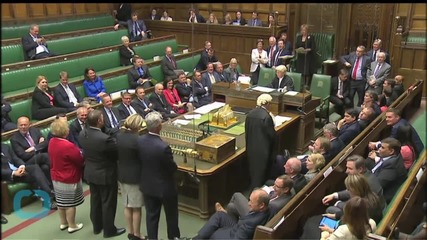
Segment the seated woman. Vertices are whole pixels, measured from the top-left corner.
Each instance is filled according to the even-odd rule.
[[[209,16],[208,21],[205,22],[208,24],[218,24],[218,21],[216,15],[214,13],[210,13]]]
[[[227,25],[232,25],[233,23],[233,21],[230,14],[228,13],[226,13],[224,17],[224,24]]]
[[[89,67],[85,69],[84,74],[84,81],[83,83],[86,94],[89,97],[95,98],[97,102],[101,102],[101,100],[102,96],[106,94],[106,90],[104,85],[103,80],[100,76],[97,76],[95,70],[91,67]]]
[[[128,37],[126,36],[122,36],[121,38],[122,44],[119,48],[120,59],[120,63],[122,66],[126,66],[131,65],[132,61],[132,57],[135,55],[135,51],[133,50],[132,46],[129,45],[130,42]]]
[[[400,152],[403,159],[403,161],[405,169],[409,170],[410,168],[413,164],[416,158],[416,155],[414,145],[412,141],[412,133],[411,126],[407,124],[401,124],[397,129],[396,135],[396,139],[401,143],[401,148]]]
[[[188,111],[193,111],[193,107],[192,103],[188,102],[181,102],[180,96],[179,95],[176,89],[175,90],[173,79],[169,78],[164,82],[164,89],[163,93],[168,103],[171,107],[174,112],[178,114],[182,114]]]
[[[276,89],[280,91],[282,91],[286,89],[288,91],[294,91],[295,88],[294,87],[293,79],[287,75],[286,76],[287,69],[285,65],[280,65],[275,68],[276,72],[276,75],[268,86],[268,87]]]
[[[231,58],[229,65],[229,67],[224,70],[224,74],[227,81],[235,83],[238,79],[241,74],[239,73],[237,68],[238,64],[238,62],[236,58]]]
[[[168,15],[168,11],[166,10],[164,10],[161,18],[159,19],[162,21],[173,21],[173,19]]]
[[[369,218],[367,204],[365,200],[358,196],[355,196],[349,200],[344,209],[345,213],[342,219],[342,224],[337,229],[333,229],[327,226],[323,225],[319,227],[322,232],[321,239],[367,239],[368,233],[373,233],[376,229],[376,223],[373,219]]]
[[[275,26],[276,25],[275,20],[275,18],[274,13],[270,13],[268,17],[268,21],[267,21],[269,29],[270,28],[271,28]]]
[[[314,153],[310,155],[309,155],[307,159],[306,165],[308,172],[304,175],[307,181],[308,182],[314,178],[325,165],[325,159],[323,155],[319,153]]]
[[[60,113],[68,113],[67,108],[62,108],[54,106],[54,99],[48,85],[48,81],[45,76],[39,75],[36,80],[36,86],[33,92],[32,99],[32,119],[38,120],[42,120],[56,115]]]

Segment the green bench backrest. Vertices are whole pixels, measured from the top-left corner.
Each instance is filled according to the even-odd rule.
[[[43,35],[82,30],[104,27],[113,26],[114,22],[113,18],[109,15],[104,15],[102,16],[97,16],[82,18],[74,19],[70,19],[57,22],[53,22],[39,23],[40,33]],[[29,33],[29,23],[28,25],[14,26],[8,26],[2,27],[2,40],[8,39],[19,38]]]
[[[168,45],[172,48],[172,52],[175,53],[178,51],[178,45],[176,41],[176,39],[168,39],[170,40],[160,41],[155,43],[144,45],[134,48],[136,54],[140,56],[145,60],[147,61],[151,61],[152,60],[154,56],[164,56],[165,54],[165,49]]]
[[[326,60],[333,59],[335,46],[334,44],[335,34],[331,33],[309,33],[314,37],[316,48],[316,69],[318,69],[318,73],[321,73],[322,63]],[[297,33],[297,38],[300,34],[301,33]]]
[[[274,69],[270,68],[261,67],[260,70],[258,80],[258,86],[265,86],[269,85],[275,76],[275,71]]]
[[[194,69],[199,61],[201,56],[199,55],[201,54],[197,54],[193,56],[188,58],[181,59],[177,61],[177,67],[180,69],[182,69],[187,72],[191,73],[195,70]]]
[[[301,73],[291,72],[287,72],[286,75],[287,75],[293,79],[293,80],[295,91],[300,92],[301,88]]]
[[[31,98],[25,100],[11,103],[11,106],[12,110],[9,114],[10,117],[12,121],[16,123],[18,118],[22,116],[26,116],[30,118],[31,120]]]
[[[53,40],[48,42],[48,46],[49,50],[57,55],[61,55],[80,52],[98,48],[106,47],[121,44],[121,37],[127,34],[127,30],[121,30],[117,31],[114,31],[98,33],[91,34],[74,37]],[[24,61],[24,53],[23,48],[21,44],[14,44],[16,45],[2,46],[1,50],[1,54],[2,58],[1,65],[15,63]]]
[[[123,74],[125,75],[122,75],[110,78],[109,79],[105,79],[103,82],[107,92],[110,93],[111,93],[126,89],[129,89],[129,86],[127,74]]]

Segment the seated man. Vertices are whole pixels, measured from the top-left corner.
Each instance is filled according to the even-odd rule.
[[[57,107],[67,108],[68,113],[69,112],[76,110],[78,103],[82,102],[82,98],[78,92],[74,84],[68,82],[68,73],[62,70],[59,74],[60,78],[60,82],[54,89],[54,93],[53,91],[55,104]]]
[[[350,93],[350,82],[346,79],[348,79],[348,70],[344,68],[343,68],[339,70],[339,75],[335,77],[332,77],[331,82],[330,102],[334,104],[334,107],[337,113],[341,115],[341,117],[344,117],[344,110],[353,106],[351,104],[352,102],[349,97]]]
[[[247,215],[243,216],[237,221],[232,217],[223,211],[218,211],[212,215],[206,224],[199,230],[198,235],[192,239],[252,239],[255,230],[258,225],[264,225],[268,220],[270,216],[269,205],[270,199],[267,193],[261,189],[254,189],[251,194],[248,202],[249,212]]]
[[[371,107],[365,107],[360,111],[358,119],[358,123],[360,127],[361,132],[362,131],[375,119],[376,115],[374,109]]]
[[[1,160],[2,168],[1,167],[2,179],[3,181],[16,182],[23,182],[28,183],[32,185],[37,188],[39,188],[49,194],[50,198],[53,200],[54,198],[54,194],[52,186],[51,181],[43,172],[39,166],[39,165],[32,164],[28,165],[21,159],[17,157],[12,149],[9,145],[2,143],[1,146],[2,156]],[[51,201],[51,209],[56,209],[56,204],[54,201]]]
[[[70,131],[69,134],[72,135],[78,147],[81,149],[82,147],[78,141],[78,137],[81,131],[85,128],[86,128],[86,124],[87,116],[88,112],[89,112],[87,107],[83,106],[77,109],[76,114],[77,117],[70,123],[69,128]]]
[[[328,138],[324,136],[319,136],[313,143],[313,144],[308,147],[311,152],[314,153],[318,153],[323,155],[325,159],[325,165],[326,165],[331,161],[334,156],[330,154],[331,147],[332,143],[329,138]],[[307,158],[302,159],[302,170],[301,172],[305,174],[307,170],[306,167],[306,162]]]
[[[121,119],[125,119],[129,116],[138,112],[136,110],[133,106],[132,102],[132,97],[131,93],[127,92],[121,92],[122,103],[117,107]]]
[[[138,14],[137,12],[133,12],[131,15],[131,19],[128,20],[127,23],[128,30],[130,42],[140,41],[146,39],[147,39],[147,29],[145,24],[143,20],[141,19],[140,21],[138,18]]]
[[[294,86],[293,79],[286,75],[287,68],[283,65],[280,65],[275,68],[276,72],[276,76],[274,77],[272,81],[267,87],[273,88],[278,90],[279,91],[283,91],[285,88],[286,90],[284,91],[294,91]]]
[[[187,78],[186,77],[185,73],[180,73],[178,77],[178,83],[175,84],[175,88],[177,91],[180,98],[182,102],[193,102],[192,95],[192,90],[191,79]]]
[[[140,56],[136,55],[135,54],[132,60],[134,66],[128,70],[127,75],[130,88],[135,89],[137,86],[142,85],[145,89],[150,87],[153,86],[151,79],[152,78],[149,72],[149,69],[147,65],[144,65],[144,61]]]
[[[49,157],[47,151],[48,143],[42,135],[39,129],[31,127],[29,117],[23,116],[17,119],[18,131],[13,134],[10,140],[12,148],[17,157],[23,160],[26,165],[37,164],[43,171],[50,181],[50,162]]]
[[[331,123],[327,123],[323,128],[323,136],[328,139],[329,139],[330,143],[330,149],[326,151],[326,153],[321,155],[323,155],[325,159],[325,165],[329,163],[339,152],[344,149],[346,145],[344,144],[340,138],[338,138],[339,132],[335,124]]]
[[[395,91],[395,96],[399,97],[404,91],[403,80],[404,82],[404,77],[401,75],[396,75],[394,79],[395,81],[395,85],[393,89],[394,93]]]
[[[40,35],[39,32],[39,25],[35,24],[32,24],[29,30],[29,34],[24,35],[21,39],[22,46],[25,52],[24,57],[26,61],[28,60],[41,59],[53,56],[55,56],[55,54],[48,50],[47,44],[45,38]]]
[[[204,50],[201,54],[201,57],[197,65],[196,66],[196,70],[203,71],[207,69],[208,62],[209,63],[215,63],[219,60],[218,59],[214,54],[214,49],[209,46],[211,46],[210,42],[207,41],[205,45],[205,48],[205,52]],[[210,47],[208,48],[206,48],[206,47]]]
[[[9,112],[11,112],[12,108],[10,103],[5,100],[2,95],[1,97],[2,107],[1,106],[2,112],[1,116],[2,121],[1,125],[2,127],[1,132],[5,132],[13,130],[17,128],[17,124],[13,123],[9,115]]]
[[[164,95],[163,96],[163,91],[164,87],[162,83],[157,83],[155,86],[155,92],[150,95],[149,99],[152,104],[152,109],[161,113],[164,121],[178,116],[178,114],[173,111],[171,107],[168,103]]]
[[[282,175],[277,177],[275,181],[273,186],[264,186],[262,189],[268,193],[270,199],[269,206],[271,214],[274,215],[287,204],[294,195],[290,192],[293,187],[293,181],[288,175]],[[241,192],[237,192],[233,194],[233,195],[225,210],[223,208],[220,203],[216,203],[215,207],[217,211],[225,211],[229,214],[235,217],[236,221],[241,217],[246,216],[249,212],[248,199]]]
[[[295,193],[295,194],[299,192],[307,183],[306,179],[302,173],[301,175],[301,162],[298,158],[294,157],[290,157],[286,162],[284,166],[285,170],[285,174],[289,176],[293,181],[294,182],[292,191],[296,192]]]
[[[111,136],[115,137],[119,130],[119,124],[122,119],[117,108],[113,107],[113,103],[110,95],[107,94],[102,97],[102,101],[103,107],[99,109],[102,111],[104,120],[104,126],[102,130],[105,133]]]
[[[383,197],[383,189],[377,177],[369,170],[367,168],[365,164],[365,160],[362,156],[358,155],[352,155],[346,158],[346,173],[349,174],[355,174],[359,173],[364,175],[367,179],[370,187],[372,191],[376,193],[379,197]]]
[[[136,110],[138,114],[145,118],[145,117],[148,113],[152,111],[152,105],[149,100],[148,97],[145,96],[145,89],[141,85],[136,88],[136,92],[135,92],[137,97],[132,101],[134,109]]]
[[[228,77],[226,73],[224,72],[224,68],[222,63],[221,62],[217,62],[215,66],[215,72],[218,73],[219,77],[219,81],[224,82],[231,82],[226,78]]]
[[[202,74],[202,82],[208,82],[208,81],[212,84],[216,83],[221,81],[220,78],[219,74],[214,70],[214,64],[212,63],[208,63],[207,67],[207,71]]]
[[[345,145],[348,145],[360,132],[360,126],[357,121],[359,113],[356,109],[350,108],[345,111],[344,118],[339,121],[337,125],[337,126],[339,130],[339,138],[343,141]]]
[[[200,71],[195,71],[194,76],[192,83],[192,84],[194,103],[193,105],[197,108],[208,104],[212,102],[212,85],[210,81],[203,81],[202,79],[202,75]]]
[[[381,146],[378,150],[379,156],[375,151],[371,151],[368,158],[366,160],[366,165],[368,169],[372,169],[372,173],[377,177],[383,189],[384,197],[387,203],[390,203],[400,186],[407,178],[407,172],[404,166],[402,157],[400,153],[401,145],[399,141],[393,138],[386,138],[381,141]]]
[[[173,54],[172,53],[172,48],[169,46],[167,46],[165,50],[165,56],[161,61],[161,68],[165,79],[169,78],[168,77],[172,79],[176,79],[177,77],[176,72],[175,74],[174,70],[177,70],[177,65],[176,60]]]

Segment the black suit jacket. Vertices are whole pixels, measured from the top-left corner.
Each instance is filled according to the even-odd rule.
[[[291,55],[292,53],[288,51],[290,50],[285,48],[281,49],[277,48],[274,53],[273,63],[270,64],[273,66],[283,65],[284,61],[284,59],[280,59],[279,57],[282,57],[287,55]],[[276,60],[277,58],[277,62]]]
[[[168,119],[169,118],[173,118],[178,116],[178,114],[175,114],[171,113],[172,108],[168,103],[164,95],[157,95],[154,91],[149,97],[149,99],[152,104],[152,109],[162,114],[164,120]],[[161,101],[160,99],[161,97]]]
[[[291,178],[294,180],[294,184],[293,189],[295,190],[295,194],[299,192],[307,183],[307,181],[303,174],[300,173]]]
[[[252,239],[256,228],[259,225],[264,225],[268,220],[272,214],[268,208],[266,211],[260,212],[256,212],[250,213],[245,216],[241,217],[236,224],[231,227],[225,228],[220,228],[214,235],[220,239]]]
[[[7,144],[2,143],[1,145],[2,151],[1,172],[2,180],[7,181],[13,181],[12,177],[11,179],[12,174],[12,170],[10,169],[9,162],[18,168],[19,166],[24,165],[25,165],[25,163],[22,159],[18,158],[10,146]]]
[[[336,77],[332,77],[331,82],[331,96],[336,96],[338,92],[338,87],[339,87],[338,83],[339,81],[337,75]],[[349,97],[350,91],[350,82],[351,81],[347,80],[343,82],[343,87],[342,94],[344,98]]]
[[[242,16],[240,20],[240,25],[246,25],[247,23],[247,22]],[[236,18],[233,22],[233,23],[237,23],[238,20]]]
[[[117,135],[118,160],[118,179],[121,183],[134,184],[139,184],[141,176],[141,164],[140,160],[138,156],[138,134],[129,132],[119,132]]]
[[[385,161],[382,164],[374,173],[374,174],[378,179],[383,189],[383,194],[385,199],[388,204],[392,199],[402,183],[406,180],[407,176],[407,172],[404,166],[402,157],[399,153],[396,157],[396,155]]]
[[[195,107],[199,107],[208,104],[212,102],[212,85],[210,81],[203,81],[203,78],[200,83],[193,79],[192,84],[194,103]],[[208,90],[206,91],[205,86]]]
[[[31,60],[35,59],[36,53],[36,48],[38,47],[38,43],[33,40],[32,36],[28,33],[29,34],[24,35],[21,39],[22,46],[24,50],[24,56],[25,60]],[[43,37],[40,35],[35,36],[38,38],[39,38]],[[47,47],[47,43],[45,46]]]
[[[156,14],[156,16],[155,14],[153,18],[153,15],[150,14],[148,17],[148,19],[153,20],[160,20],[161,17],[160,16]]]
[[[150,107],[150,102],[148,98],[149,97],[145,97],[143,101],[146,103],[147,107],[137,98],[135,98],[132,102],[134,108],[137,112],[140,115],[144,117],[146,117],[144,116],[153,110]]]
[[[172,54],[171,59],[172,60],[170,61],[167,56],[164,56],[161,62],[161,68],[165,79],[168,77],[175,79],[178,77],[173,70],[177,70],[177,64],[174,56]],[[175,62],[175,67],[172,62],[170,62],[172,61]]]
[[[377,52],[377,54],[380,52],[384,52],[385,54],[385,62],[389,64],[390,64],[390,57],[388,53],[381,49],[380,48]],[[370,58],[371,62],[377,61],[375,60],[377,59],[373,57],[373,49],[370,50],[365,54]],[[377,58],[377,55],[376,56]]]
[[[35,118],[34,116],[34,112],[35,113],[41,109],[50,108],[52,108],[56,106],[52,106],[50,103],[49,97],[44,93],[37,87],[35,87],[34,91],[33,91],[31,108],[32,112],[32,117]],[[53,97],[53,95],[48,89],[48,93],[52,95]]]
[[[168,144],[162,140],[159,136],[148,133],[139,137],[138,140],[139,159],[142,165],[142,169],[140,181],[140,190],[145,194],[160,198],[177,195],[177,189],[174,175],[177,170],[177,166],[173,159],[172,151]]]
[[[127,107],[125,107],[123,103],[122,103],[117,106],[117,109],[120,116],[120,119],[126,119],[129,115],[130,117],[130,115],[129,111]],[[134,106],[133,105],[132,101],[131,104],[130,104],[135,111],[139,114],[136,110]]]
[[[141,84],[137,83],[137,82],[139,78],[146,79],[151,79],[152,77],[150,73],[149,74],[149,69],[147,65],[143,65],[142,67],[144,71],[144,73],[141,77],[138,71],[135,67],[130,68],[127,73],[128,77],[128,80],[130,88],[134,89]],[[153,85],[150,80],[149,82],[144,83],[144,88],[149,87],[150,87]]]
[[[128,48],[123,45],[122,45],[119,47],[120,63],[123,66],[127,66],[132,64],[131,62],[131,58],[134,56],[135,52],[132,46],[129,45],[129,47],[132,51],[132,52],[127,49]]]
[[[101,107],[100,110],[102,111],[104,119],[104,127],[103,131],[111,136],[116,136],[116,135],[118,132],[119,128],[119,124],[115,127],[113,129],[112,124],[110,121],[108,113],[106,112],[104,107]],[[112,111],[116,118],[118,123],[123,119],[121,118],[118,110],[116,107],[112,107]]]
[[[354,69],[357,58],[356,54],[357,53],[353,52],[348,55],[345,55],[340,58],[341,63],[344,64],[347,62],[351,64],[351,67],[349,71],[349,80],[351,80],[353,71]],[[366,77],[367,71],[370,66],[371,61],[369,57],[365,55],[362,55],[361,58],[361,63],[359,63],[361,67],[361,73],[363,80],[367,81]]]
[[[85,161],[84,176],[87,182],[99,185],[107,185],[112,184],[117,181],[117,163],[118,153],[116,140],[112,137],[104,133],[99,129],[88,127],[85,131],[81,131],[78,138],[83,150],[83,156]]]
[[[180,98],[182,102],[189,102],[189,99],[192,94],[192,86],[187,84],[188,83],[183,84],[178,82],[178,83],[174,84],[176,85],[174,86],[177,91]]]
[[[211,56],[209,56],[207,51],[206,49],[201,53],[201,57],[197,65],[196,64],[196,69],[200,71],[206,70],[207,68],[208,63],[213,63],[218,61],[218,59],[215,55]]]
[[[35,156],[35,151],[33,151],[28,153],[24,151],[30,147],[30,145],[29,144],[23,135],[18,131],[12,135],[12,136],[10,140],[11,141],[11,145],[13,149],[17,156],[26,162],[30,160],[31,158]],[[35,147],[36,151],[43,152],[47,152],[48,144],[47,138],[46,140],[40,143],[40,139],[43,137],[39,129],[38,129],[34,127],[30,127],[29,132],[33,140],[36,145]]]
[[[291,78],[287,75],[286,74],[280,83],[280,87],[278,86],[279,82],[279,80],[277,76],[275,76],[271,83],[268,86],[268,87],[277,89],[280,88],[284,88],[286,86],[288,91],[294,91],[294,84],[292,78]]]
[[[82,130],[82,126],[80,124],[78,119],[76,118],[71,122],[69,126],[70,132],[69,134],[73,135],[73,140],[74,138],[75,142],[79,148],[82,148],[80,142],[78,141],[78,137],[80,133]]]
[[[54,89],[54,101],[56,106],[66,108],[73,108],[74,106],[74,104],[70,102],[69,103],[69,98],[64,88],[61,84],[58,84]],[[76,87],[71,83],[69,83],[68,86],[73,93],[79,103],[82,102],[82,99],[80,95],[77,91]]]
[[[352,123],[348,124],[347,123],[343,125],[339,131],[339,137],[343,142],[346,146],[347,145],[360,133],[360,126],[357,120]]]
[[[9,117],[9,113],[12,109],[10,103],[5,100],[4,99],[2,95],[1,97],[1,101],[2,105],[1,110],[1,115],[2,121],[1,119],[2,128],[3,130],[4,125],[9,122],[12,122],[11,118]]]

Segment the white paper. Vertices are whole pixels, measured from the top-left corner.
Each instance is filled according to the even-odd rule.
[[[330,174],[333,170],[332,166],[330,166],[323,174],[325,178]]]
[[[261,189],[265,191],[266,192],[268,193],[266,194],[270,194],[271,191],[273,191],[273,187],[268,186],[264,185]]]
[[[284,94],[287,95],[294,96],[298,94],[298,92],[296,91],[288,91]]]
[[[277,89],[267,87],[257,86],[251,89],[254,90],[262,92],[269,93],[274,91]]]
[[[222,102],[214,102],[209,104],[208,104],[194,110],[195,113],[201,114],[205,114],[211,112],[211,111],[219,108],[224,106],[226,104]]]
[[[294,55],[287,55],[278,57],[280,59],[289,59],[294,58]]]
[[[36,54],[37,54],[41,53],[45,51],[44,47],[42,45],[38,45],[36,48]]]
[[[160,57],[158,56],[154,56],[153,59],[153,61],[159,61],[160,59]]]
[[[334,63],[338,61],[330,59],[328,60],[323,61],[323,63],[329,64],[330,63]]]
[[[280,116],[276,116],[274,117],[275,127],[279,126],[285,122],[285,121],[289,121],[291,118],[292,117]]]
[[[238,80],[240,83],[244,83],[249,84],[250,82],[250,77],[246,76],[240,76],[239,75]]]
[[[176,125],[187,125],[191,122],[188,120],[178,119],[174,121],[173,124]]]
[[[201,118],[201,114],[189,114],[187,115],[188,114],[184,115],[184,118],[187,119],[200,119]]]
[[[118,99],[121,98],[121,94],[122,90],[118,91],[117,91],[110,94],[112,100]]]
[[[299,155],[298,154],[297,159],[301,160],[307,157],[309,155]]]

